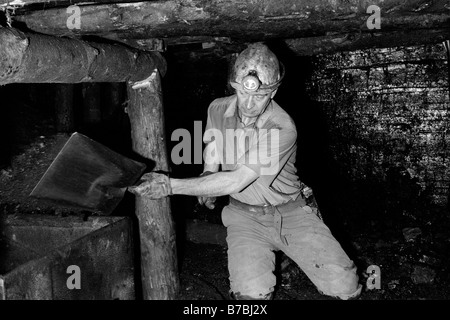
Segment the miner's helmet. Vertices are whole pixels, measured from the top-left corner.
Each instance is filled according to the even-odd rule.
[[[267,94],[276,90],[281,83],[284,73],[284,67],[278,60],[275,54],[265,45],[261,43],[256,43],[248,46],[245,50],[240,53],[235,62],[230,79],[230,84],[234,89],[241,90],[249,94]]]

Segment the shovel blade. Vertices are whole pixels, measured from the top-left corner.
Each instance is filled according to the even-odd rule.
[[[140,177],[146,169],[146,165],[123,156],[115,152],[103,145],[75,131],[68,140],[29,196],[48,200],[62,205],[101,212],[105,214],[110,214],[122,199],[127,187],[133,185]]]

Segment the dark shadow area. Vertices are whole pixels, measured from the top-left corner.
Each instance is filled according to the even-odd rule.
[[[0,11],[0,26],[5,27],[7,26],[7,17],[4,11]]]
[[[56,133],[53,122],[53,107],[51,103],[48,103],[48,96],[51,96],[51,86],[43,84],[30,86],[26,84],[11,84],[6,86],[0,86],[0,106],[2,109],[2,115],[0,118],[0,144],[2,148],[0,155],[0,169],[10,165],[12,156],[23,151],[30,141],[42,135],[50,135]]]
[[[169,49],[164,55],[168,64],[168,69],[162,83],[164,98],[167,149],[170,160],[171,176],[178,178],[185,178],[199,176],[203,171],[202,153],[203,149],[202,137],[206,125],[208,105],[215,99],[226,96],[227,92],[228,61],[226,57],[219,59],[210,56],[202,57],[191,51],[189,45],[184,49],[181,45],[176,51]],[[211,211],[199,205],[196,197],[177,195],[172,198],[171,204],[177,230],[179,262],[185,258],[185,233],[186,219],[201,217],[210,222],[221,223],[220,214],[222,206],[218,205],[215,210]],[[188,135],[190,150],[189,154],[180,153],[172,155],[172,151],[177,145],[186,141],[184,136],[172,138],[172,133],[184,130]],[[178,157],[186,160],[186,162],[174,163],[173,160]],[[192,146],[197,143],[202,148],[196,149]],[[199,149],[201,153],[196,153]],[[227,201],[223,199],[219,201]]]

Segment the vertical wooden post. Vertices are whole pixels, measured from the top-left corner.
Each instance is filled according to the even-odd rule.
[[[447,71],[448,77],[447,77],[449,93],[449,99],[450,97],[450,40],[445,40],[444,43],[444,47],[446,48],[447,58]],[[447,208],[450,212],[450,183],[448,183],[447,198]],[[448,120],[447,122],[447,126],[446,131],[449,132],[450,124]],[[447,108],[447,117],[448,117],[450,112],[450,108]],[[446,141],[446,145],[447,143],[447,137],[445,137]]]
[[[175,299],[179,289],[179,281],[177,264],[176,241],[174,222],[171,214],[170,199],[149,200],[142,197],[136,197],[136,214],[138,218],[141,244],[141,262],[142,276],[143,298],[147,300],[166,300]],[[127,111],[130,119],[133,150],[142,156],[156,162],[155,170],[162,170],[166,171],[169,169],[165,134],[164,118],[160,75],[156,68],[152,75],[147,79],[136,84],[130,83],[127,86],[128,97],[129,101]]]
[[[123,87],[124,83],[120,82],[112,82],[106,84],[106,89],[107,94],[105,106],[107,106],[102,110],[103,112],[102,116],[103,120],[112,120],[115,114],[117,114],[121,107],[121,102],[122,104],[124,96]],[[119,112],[122,114],[124,112]]]
[[[62,132],[69,133],[74,130],[74,112],[73,108],[74,90],[74,84],[55,84],[56,87],[55,98],[56,128],[57,132]]]
[[[93,125],[97,124],[101,122],[101,111],[100,102],[101,92],[99,83],[82,83],[83,109],[83,119],[84,125]]]

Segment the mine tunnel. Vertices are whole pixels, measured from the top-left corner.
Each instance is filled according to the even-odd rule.
[[[196,196],[172,195],[162,200],[139,200],[130,192],[121,193],[111,213],[29,196],[73,134],[78,133],[124,157],[146,165],[145,172],[162,171],[177,179],[199,177],[203,171],[203,137],[211,101],[236,94],[229,81],[236,58],[251,43],[265,43],[282,64],[286,73],[274,99],[289,115],[297,128],[296,168],[299,179],[312,189],[322,220],[356,266],[362,289],[360,300],[432,300],[449,298],[449,267],[450,127],[450,8],[445,1],[355,1],[258,1],[236,5],[236,1],[102,1],[30,0],[15,2],[0,0],[0,147],[0,299],[63,299],[230,300],[226,234],[221,215],[223,208],[229,205],[229,196],[219,196],[213,210],[199,204]],[[334,299],[320,293],[301,268],[281,251],[276,253],[274,300],[323,300]],[[75,280],[69,289],[68,266],[78,266],[81,273],[81,290]],[[73,150],[72,158],[102,157],[95,150]],[[63,179],[72,173],[62,167],[57,174]]]

